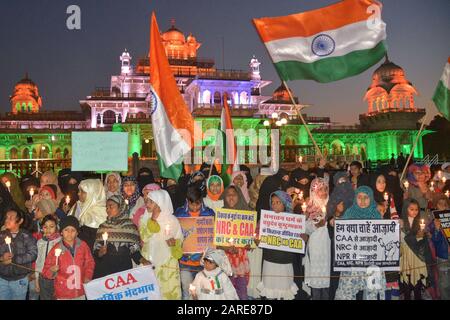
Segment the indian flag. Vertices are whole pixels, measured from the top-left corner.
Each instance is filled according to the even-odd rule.
[[[289,80],[308,79],[315,80],[322,83],[330,82],[356,75],[366,70],[378,62],[386,54],[386,25],[381,19],[381,4],[374,0],[346,0],[323,8],[281,17],[253,19],[254,24],[272,59],[280,78],[285,81]]]
[[[443,74],[434,93],[433,100],[437,108],[442,115],[450,122],[450,56],[445,66]]]
[[[185,154],[191,150],[194,142],[194,120],[177,86],[164,49],[155,15],[153,12],[151,21],[150,44],[150,77],[151,91],[150,91],[153,134],[156,147],[158,162],[161,176],[177,180],[181,174],[182,170],[182,162]]]
[[[223,138],[222,143],[222,151],[223,163],[221,171],[221,175],[225,186],[229,185],[231,181],[231,176],[234,171],[239,170],[239,166],[236,161],[237,157],[237,151],[236,142],[234,136],[234,132],[232,122],[231,113],[228,102],[228,95],[224,93],[223,100],[223,106],[221,115],[220,130]]]

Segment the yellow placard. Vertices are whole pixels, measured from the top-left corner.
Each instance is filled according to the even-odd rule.
[[[244,247],[248,245],[254,247],[254,241],[256,233],[257,214],[256,211],[250,211],[226,209],[216,209],[216,217],[214,227],[214,245],[219,246],[227,246]]]

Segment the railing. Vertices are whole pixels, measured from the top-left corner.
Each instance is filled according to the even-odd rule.
[[[122,98],[126,99],[137,98],[143,98],[145,99],[147,97],[148,93],[121,93],[111,92],[110,88],[102,87],[97,87],[93,93],[87,98]]]
[[[214,109],[221,110],[223,107],[223,105],[219,103],[209,104],[205,103],[202,103],[198,104],[196,109],[200,108],[201,109]],[[254,104],[231,104],[230,107],[230,109],[247,109],[258,110],[258,106]]]
[[[71,167],[71,159],[12,159],[8,160],[0,160],[0,171],[6,172],[12,172],[20,177],[26,174],[41,174],[46,171],[50,170],[57,171],[62,169]]]
[[[362,114],[361,116],[373,116],[379,114],[393,112],[416,113],[425,113],[426,111],[426,109],[410,108],[405,109],[401,108],[386,108],[388,109],[383,109],[378,111],[374,111],[369,113]]]

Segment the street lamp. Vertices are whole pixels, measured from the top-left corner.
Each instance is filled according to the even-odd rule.
[[[273,130],[276,129],[281,130],[281,127],[287,124],[288,120],[284,117],[280,118],[277,112],[273,112],[271,115],[271,118],[267,119],[263,122],[264,127],[269,128]],[[274,133],[274,131],[271,131],[271,141],[273,142],[275,138]],[[280,150],[278,150],[278,163],[280,164],[281,157]],[[281,136],[279,133],[278,138],[278,146],[282,145],[281,144]],[[272,149],[272,156],[273,157],[275,151],[276,150]],[[271,143],[272,147],[274,147],[273,143]],[[274,158],[272,158],[272,160],[273,162]]]

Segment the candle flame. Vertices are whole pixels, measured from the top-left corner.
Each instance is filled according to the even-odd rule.
[[[6,238],[5,236],[5,242],[7,245],[11,244],[11,239],[8,235]]]
[[[105,231],[102,235],[102,239],[105,241],[109,240],[108,239],[108,233],[106,232]]]
[[[55,256],[58,257],[61,255],[62,249],[58,248],[56,249],[55,250]]]

